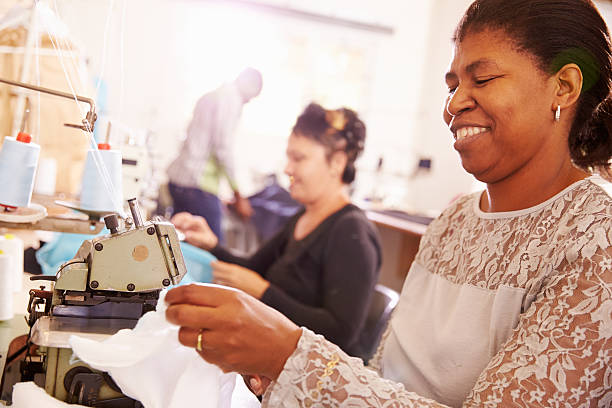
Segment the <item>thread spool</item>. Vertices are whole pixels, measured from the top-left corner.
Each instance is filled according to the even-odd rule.
[[[12,258],[7,254],[0,250],[0,321],[3,321],[12,319],[14,315],[13,306],[13,284],[14,280],[12,262]]]
[[[22,240],[12,234],[6,234],[0,237],[0,249],[5,254],[12,258],[13,282],[13,291],[18,292],[22,291],[23,279],[24,257],[24,244]]]
[[[0,154],[0,191],[0,205],[7,207],[29,207],[34,183],[34,179],[40,150],[40,146],[34,143],[30,143],[31,137],[24,133],[20,133],[17,138],[5,137]]]
[[[121,209],[116,206],[120,206],[123,201],[122,194],[122,177],[121,173],[122,163],[121,151],[117,150],[111,150],[109,145],[104,144],[100,144],[98,152],[107,171],[112,185],[112,194],[108,190],[105,185],[103,176],[97,166],[94,158],[95,150],[89,150],[87,156],[83,175],[80,202],[80,207],[87,210],[115,212]]]
[[[55,191],[57,172],[57,162],[54,158],[42,157],[39,160],[38,167],[36,173],[34,188],[34,192],[38,194],[49,195],[54,195]]]

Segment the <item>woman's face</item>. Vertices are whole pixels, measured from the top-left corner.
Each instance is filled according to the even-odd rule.
[[[551,156],[568,143],[552,137],[554,122],[553,100],[555,91],[554,80],[540,70],[530,55],[515,48],[510,38],[502,31],[484,31],[466,35],[461,43],[456,44],[453,59],[446,77],[449,92],[444,117],[455,139],[454,147],[460,155],[463,167],[481,181],[491,183],[501,181],[518,172],[537,172],[549,163]]]
[[[303,204],[308,204],[321,199],[342,188],[341,175],[344,168],[337,158],[333,156],[330,161],[327,156],[327,150],[325,146],[309,138],[294,133],[289,138],[286,154],[287,158],[287,164],[284,171],[291,179],[290,190],[292,198]]]

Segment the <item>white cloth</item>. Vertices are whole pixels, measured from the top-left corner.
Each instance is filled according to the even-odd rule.
[[[165,316],[165,291],[161,292],[156,311],[147,313],[139,320],[135,328],[121,330],[103,342],[72,336],[69,341],[74,353],[82,360],[94,368],[108,372],[119,386],[124,394],[141,402],[145,408],[179,408],[183,407],[222,408],[229,408],[236,375],[232,373],[224,375],[219,368],[204,361],[194,349],[181,345],[178,340],[178,327],[167,322]]]
[[[305,329],[294,353],[288,360],[277,381],[267,389],[262,407],[330,406],[339,407],[441,407],[440,403],[455,407],[492,406],[590,406],[609,407],[612,403],[611,373],[612,353],[612,202],[609,185],[596,176],[572,185],[547,201],[525,210],[499,213],[484,213],[479,208],[479,194],[463,197],[430,224],[406,280],[401,297],[381,346],[370,366],[378,369],[378,373],[364,366],[360,360],[348,357],[337,347]]]
[[[223,85],[217,89],[202,96],[196,104],[192,119],[187,130],[186,138],[183,143],[178,156],[171,164],[168,169],[168,175],[170,182],[184,187],[199,188],[200,178],[210,155],[214,154],[219,166],[223,168],[228,179],[235,180],[235,169],[233,151],[234,133],[242,112],[244,102],[234,82]]]
[[[12,402],[11,408],[30,408],[34,407],[39,408],[88,408],[81,405],[75,404],[69,404],[55,399],[46,393],[44,389],[39,387],[33,382],[23,382],[13,385]]]

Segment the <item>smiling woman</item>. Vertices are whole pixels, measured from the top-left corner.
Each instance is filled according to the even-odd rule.
[[[457,27],[454,54],[446,78],[449,89],[444,115],[464,168],[487,185],[485,191],[462,197],[429,225],[404,285],[401,298],[373,361],[370,370],[323,338],[274,316],[262,305],[214,288],[179,288],[168,293],[168,319],[182,326],[181,342],[194,346],[198,327],[205,327],[212,343],[201,354],[203,358],[239,372],[264,375],[272,380],[264,395],[263,406],[279,407],[314,406],[362,407],[517,406],[609,406],[612,396],[609,382],[612,342],[612,202],[610,185],[592,171],[609,176],[612,153],[611,45],[608,30],[594,5],[587,0],[475,0]],[[249,332],[262,334],[258,341],[248,341]],[[251,317],[266,314],[266,325]],[[260,330],[263,325],[274,328],[265,334]],[[229,337],[218,343],[220,333]],[[228,329],[224,325],[242,319]]]

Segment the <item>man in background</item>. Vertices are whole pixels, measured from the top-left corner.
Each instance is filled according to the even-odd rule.
[[[234,134],[242,112],[243,105],[259,94],[262,87],[262,77],[260,72],[252,68],[245,68],[233,82],[227,83],[201,97],[195,105],[193,117],[188,128],[186,138],[177,157],[168,168],[169,191],[173,201],[173,213],[186,212],[204,217],[211,228],[221,241],[223,236],[221,228],[222,207],[218,195],[220,181],[225,177],[234,193],[234,210],[244,219],[249,219],[253,211],[248,200],[240,194],[235,178],[233,154]]]

